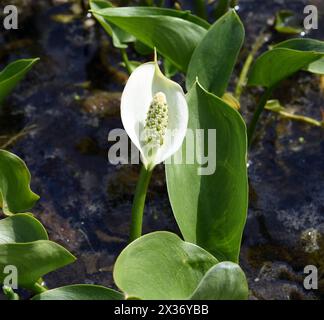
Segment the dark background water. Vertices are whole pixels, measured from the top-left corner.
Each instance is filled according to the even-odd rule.
[[[75,1],[55,0],[38,1],[34,0],[1,0],[0,7],[6,3],[17,4],[20,10],[19,31],[0,30],[0,68],[19,58],[39,56],[41,60],[7,101],[0,115],[0,145],[17,154],[25,160],[32,174],[32,189],[42,197],[33,211],[46,227],[51,239],[65,246],[78,257],[78,262],[44,277],[50,288],[73,283],[95,283],[113,287],[112,272],[114,260],[127,243],[131,206],[139,169],[137,166],[112,166],[107,159],[108,144],[107,136],[110,129],[122,127],[119,114],[119,100],[127,75],[120,65],[120,53],[112,47],[109,37],[104,32]],[[242,246],[241,263],[248,276],[252,299],[318,299],[324,296],[324,167],[323,162],[324,150],[323,129],[283,119],[266,111],[261,123],[256,141],[249,155],[250,195],[250,207]],[[262,50],[266,49],[267,45],[288,38],[275,32],[270,25],[278,9],[292,9],[302,17],[304,5],[312,3],[320,8],[319,29],[307,36],[324,40],[324,15],[323,1],[275,1],[241,0],[238,11],[245,25],[247,37],[240,61],[244,60],[246,54],[261,31],[269,32],[269,40]],[[324,104],[324,82],[320,77],[301,72],[284,83],[274,94],[290,111],[320,119]],[[169,230],[178,232],[167,196],[163,165],[155,170],[149,191],[144,220],[144,231]],[[303,289],[303,267],[314,263],[319,269],[319,290],[310,292]],[[260,93],[254,89],[246,91],[242,99],[242,113],[248,120]],[[184,8],[191,8],[191,1],[182,1]],[[63,16],[71,21],[61,22]],[[237,76],[242,64],[236,67]],[[131,50],[131,57],[139,59]],[[237,79],[233,77],[231,88]]]

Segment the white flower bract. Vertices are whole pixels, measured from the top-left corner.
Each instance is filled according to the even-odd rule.
[[[180,85],[164,76],[160,70],[157,62],[150,62],[142,65],[135,69],[129,78],[123,92],[121,100],[121,118],[125,129],[128,135],[134,144],[140,151],[142,161],[145,167],[150,170],[156,165],[164,161],[175,153],[181,146],[186,135],[188,120],[188,107],[183,90]]]

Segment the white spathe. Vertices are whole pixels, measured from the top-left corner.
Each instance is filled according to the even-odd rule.
[[[175,153],[181,146],[186,135],[188,120],[188,107],[183,90],[180,85],[164,76],[160,70],[157,62],[150,62],[142,65],[135,69],[129,78],[123,92],[121,99],[121,118],[125,129],[128,135],[141,154],[141,158],[146,169],[152,170],[154,166],[164,161]],[[154,156],[148,150],[143,132],[146,122],[148,111],[155,95],[160,93],[164,94],[167,102],[168,110],[168,118],[166,135],[163,144],[154,151]]]

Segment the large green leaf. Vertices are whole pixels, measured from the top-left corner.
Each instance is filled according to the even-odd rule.
[[[156,47],[158,52],[167,58],[178,68],[183,71],[186,71],[192,54],[195,48],[206,33],[209,24],[187,12],[169,9],[141,7],[125,7],[123,8],[108,8],[94,11],[94,14],[104,17],[109,23],[114,25],[133,35],[140,41],[152,48]]]
[[[116,284],[125,294],[129,298],[152,299],[185,299],[190,297],[207,271],[218,262],[214,257],[203,249],[193,244],[181,240],[177,235],[167,232],[156,232],[142,236],[133,242],[124,249],[117,260],[114,269],[114,279]]]
[[[220,97],[222,97],[225,92],[244,39],[244,28],[239,18],[233,9],[226,14],[214,23],[193,53],[188,69],[187,76],[187,88],[188,92],[198,77],[200,83],[206,90]]]
[[[53,242],[46,240],[39,240],[34,242],[22,243],[14,243],[0,244],[0,270],[4,270],[5,266],[12,265],[16,267],[18,272],[18,282],[20,286],[28,288],[32,286],[43,276],[48,273],[74,262],[75,258],[74,256],[61,246]],[[6,275],[0,272],[0,283],[2,283]]]
[[[241,268],[237,264],[230,262],[221,262],[210,269],[203,278],[195,291],[191,297],[192,300],[246,300],[248,297],[248,286],[246,278],[244,273]]]
[[[295,50],[304,51],[310,51],[324,54],[324,42],[322,41],[317,40],[313,39],[301,39],[297,38],[299,39],[292,39],[282,42],[275,46],[275,48],[287,48]],[[324,74],[324,58],[321,58],[305,67],[306,70],[313,73],[320,74]]]
[[[254,64],[249,75],[248,85],[258,85],[270,88],[302,69],[307,69],[312,72],[321,73],[323,67],[322,63],[318,65],[318,60],[324,57],[324,43],[320,41],[309,39],[293,39],[279,44],[259,57]]]
[[[240,114],[222,100],[204,90],[197,82],[196,82],[188,94],[187,99],[190,114],[188,127],[195,136],[197,129],[204,129],[204,144],[196,141],[195,146],[196,150],[189,150],[190,154],[196,152],[197,156],[192,164],[167,164],[166,169],[168,192],[174,214],[185,240],[196,244],[210,252],[219,260],[229,260],[237,263],[239,254],[242,234],[246,218],[248,199],[247,172],[247,147],[246,126]],[[210,158],[208,175],[199,175],[197,171],[201,169],[198,159],[208,154]],[[210,141],[212,150],[208,149],[207,129],[216,129],[216,141]],[[176,159],[181,152],[184,158],[187,152],[186,141],[175,156]],[[212,168],[213,158],[215,156],[216,168]]]
[[[102,16],[95,14],[94,15],[94,16],[107,33],[112,37],[113,43],[116,48],[127,48],[127,43],[131,42],[135,42],[136,38],[130,34],[117,27],[114,25],[109,24]],[[109,1],[101,0],[90,0],[90,8],[94,11],[103,9],[108,8],[113,8],[113,6]]]
[[[112,289],[101,286],[93,285],[84,285],[71,285],[50,290],[43,293],[37,295],[32,298],[32,300],[123,300],[125,295]]]
[[[22,80],[25,75],[31,68],[39,59],[23,59],[14,62],[8,65],[5,69],[0,72],[0,105],[19,82]]]
[[[0,150],[0,206],[5,214],[9,215],[14,213],[25,212],[32,208],[39,198],[36,194],[31,191],[30,186],[31,175],[25,163],[17,156],[5,150]]]
[[[48,236],[46,231],[42,224],[30,214],[16,214],[18,215],[11,216],[4,219],[0,220],[0,245],[6,243],[22,243],[35,241],[40,240],[48,240]]]

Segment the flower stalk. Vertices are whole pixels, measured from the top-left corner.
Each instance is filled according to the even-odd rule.
[[[132,209],[131,227],[130,234],[130,242],[134,241],[142,235],[143,214],[145,205],[146,196],[149,184],[152,174],[153,170],[149,170],[142,166],[139,179],[136,188]]]

